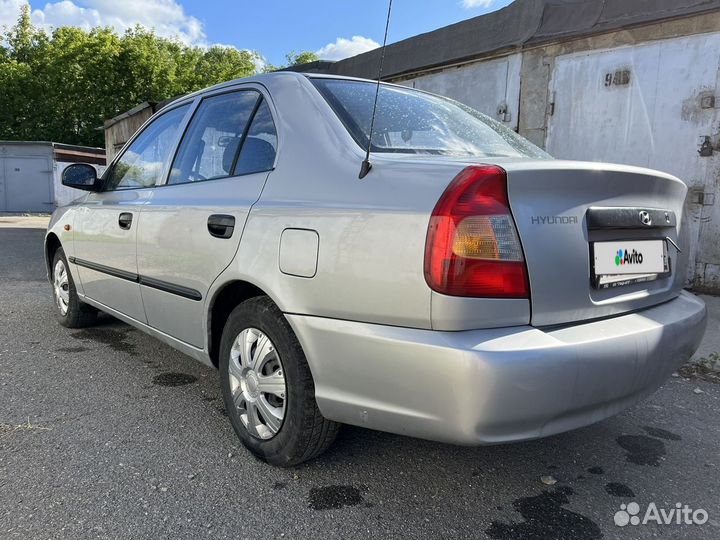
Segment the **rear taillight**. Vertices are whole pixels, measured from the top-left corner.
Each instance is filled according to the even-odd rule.
[[[425,278],[431,288],[440,293],[454,296],[504,298],[529,298],[527,270],[515,224],[509,206],[507,194],[507,178],[504,170],[495,166],[472,166],[466,168],[454,178],[443,194],[432,213],[426,242],[425,261]]]

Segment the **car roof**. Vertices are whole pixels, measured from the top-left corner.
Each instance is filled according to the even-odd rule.
[[[292,71],[276,71],[269,73],[259,74],[251,76],[227,81],[211,86],[204,88],[177,98],[164,105],[160,110],[164,110],[181,102],[187,101],[191,100],[200,95],[225,88],[229,88],[239,84],[252,83],[264,84],[290,77],[297,80],[317,78],[318,79],[336,79],[374,83],[378,81],[354,77],[335,75],[308,73],[300,73]]]

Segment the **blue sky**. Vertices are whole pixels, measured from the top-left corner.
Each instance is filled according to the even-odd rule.
[[[250,2],[242,0],[30,0],[34,24],[47,28],[69,25],[89,28],[96,25],[110,25],[121,31],[137,23],[154,28],[161,35],[176,37],[189,44],[204,45],[220,44],[258,51],[272,64],[282,64],[288,51],[319,51],[327,59],[336,59],[368,50],[382,41],[387,5],[386,0],[310,0],[306,1],[272,0]],[[393,42],[506,6],[512,0],[394,0],[388,41]],[[24,0],[0,0],[0,25],[13,23]]]

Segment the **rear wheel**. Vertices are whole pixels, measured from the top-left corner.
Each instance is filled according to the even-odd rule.
[[[245,301],[233,310],[226,323],[221,340],[220,365],[224,402],[231,422],[242,443],[257,456],[271,464],[281,466],[292,466],[313,458],[325,451],[335,438],[340,425],[324,418],[317,407],[312,376],[300,344],[282,313],[268,297],[257,297]]]
[[[51,275],[55,305],[55,314],[60,324],[69,328],[81,328],[94,324],[97,317],[97,309],[84,303],[79,299],[63,248],[58,248],[53,258],[52,271]]]

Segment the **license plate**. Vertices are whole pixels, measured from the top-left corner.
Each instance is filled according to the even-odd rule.
[[[666,244],[665,240],[644,240],[642,241],[623,241],[597,242],[593,243],[594,268],[594,276],[598,282],[621,281],[623,277],[649,278],[665,273],[669,270],[667,255]]]

